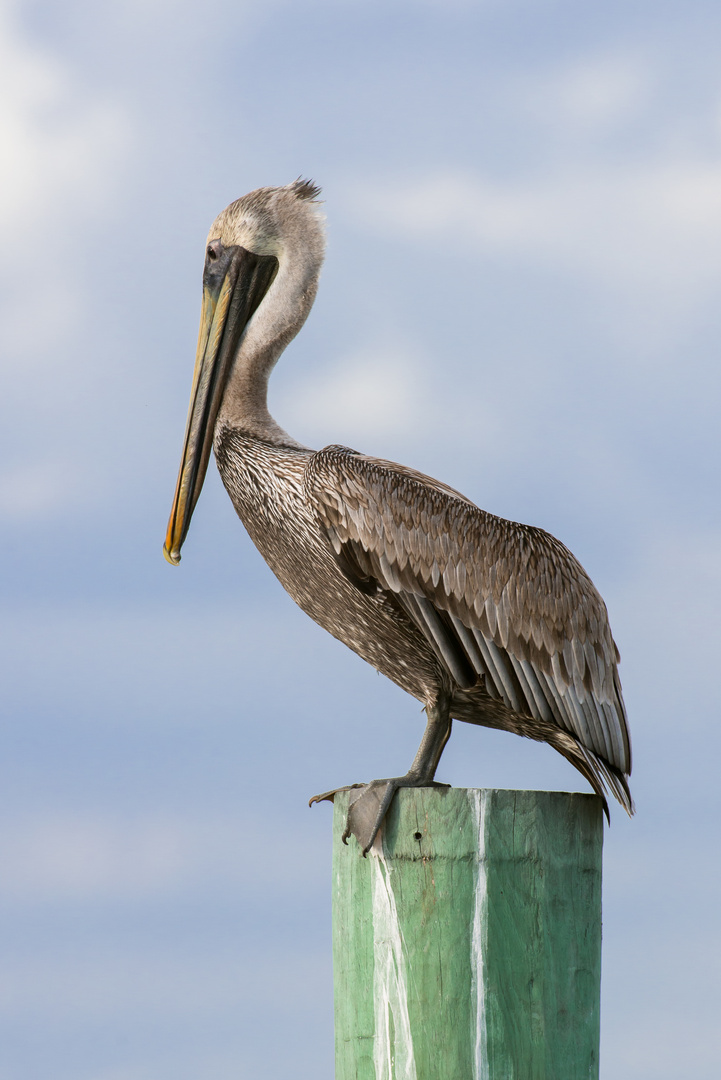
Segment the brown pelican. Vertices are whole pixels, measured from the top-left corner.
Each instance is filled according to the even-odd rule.
[[[285,187],[258,189],[232,203],[214,221],[207,240],[201,321],[190,406],[179,475],[164,548],[167,560],[176,565],[204,479],[212,444],[224,485],[247,532],[286,590],[310,617],[426,706],[427,726],[407,775],[355,785],[345,835],[355,834],[364,852],[370,849],[397,788],[431,785],[454,718],[547,742],[581,771],[602,800],[609,789],[630,814],[634,811],[627,780],[631,770],[630,740],[617,669],[619,656],[610,631],[605,605],[585,571],[564,545],[543,530],[508,521],[481,510],[457,491],[409,468],[334,444],[316,452],[298,443],[275,422],[267,408],[267,380],[281,353],[301,328],[313,304],[324,253],[323,221],[314,184],[301,179]],[[331,800],[338,789],[313,798]]]

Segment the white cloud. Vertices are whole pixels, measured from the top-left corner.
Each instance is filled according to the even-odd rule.
[[[0,143],[3,198],[0,202],[0,280],[6,294],[1,324],[3,352],[48,362],[53,356],[52,344],[67,335],[79,320],[84,300],[73,277],[73,247],[79,245],[88,220],[106,208],[120,178],[120,167],[130,148],[130,126],[125,112],[116,104],[79,84],[68,65],[26,37],[13,18],[10,4],[0,4]],[[17,369],[6,374],[22,380],[24,371]]]
[[[85,346],[68,351],[67,344],[80,338],[89,303],[81,269],[84,239],[116,199],[131,145],[129,117],[118,104],[80,81],[69,63],[31,39],[16,21],[14,6],[0,0],[0,277],[0,339],[3,430],[11,446],[0,474],[0,515],[8,522],[45,519],[72,502],[76,505],[92,495],[88,474],[67,452],[67,431],[59,431],[62,416],[68,416],[82,394],[80,372],[97,363],[97,352]],[[43,428],[52,445],[52,454],[45,459],[27,462],[23,451],[11,465],[7,460],[25,442],[16,425],[31,418],[36,430]]]
[[[533,113],[576,128],[580,126],[596,135],[599,128],[622,125],[635,118],[650,99],[652,75],[649,65],[640,56],[612,54],[586,58],[534,84],[532,92],[524,91],[524,103]]]
[[[501,257],[531,266],[555,268],[602,285],[627,304],[630,318],[640,318],[644,331],[651,334],[650,321],[655,321],[659,336],[716,297],[721,270],[721,159],[690,158],[601,164],[582,168],[562,163],[545,172],[505,183],[465,171],[444,171],[421,182],[390,179],[350,190],[350,202],[355,216],[381,233],[443,246],[444,250],[464,250],[480,257]]]
[[[344,440],[358,441],[360,450],[364,443],[383,436],[394,437],[412,432],[422,420],[428,406],[423,363],[404,347],[389,347],[386,342],[375,348],[369,345],[353,353],[314,379],[305,376],[299,386],[281,396],[276,413],[292,432],[302,432],[314,444],[338,439],[341,430]]]
[[[87,199],[100,199],[110,172],[127,150],[129,131],[126,117],[116,104],[87,94],[76,83],[69,68],[51,54],[26,39],[10,17],[8,4],[0,6],[0,144],[2,148],[3,199],[0,205],[0,234],[4,259],[16,264],[18,250],[7,247],[8,242],[40,242],[48,231],[62,229],[69,201],[75,209],[87,207]]]

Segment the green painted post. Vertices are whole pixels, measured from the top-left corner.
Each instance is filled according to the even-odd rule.
[[[341,842],[349,795],[337,795],[334,812],[333,875],[333,945],[337,1080],[598,1080],[601,931],[601,862],[603,831],[601,802],[596,796],[555,792],[424,788],[401,790],[395,797],[381,837],[364,860],[353,837],[345,847]]]

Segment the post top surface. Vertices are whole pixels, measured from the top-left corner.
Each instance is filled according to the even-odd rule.
[[[427,787],[401,789],[394,798],[380,834],[383,853],[394,858],[429,859],[439,857],[466,858],[473,855],[485,858],[542,859],[549,857],[564,861],[568,858],[597,865],[603,842],[603,802],[596,794],[525,789]],[[338,839],[345,826],[350,793],[338,793],[335,800],[334,830]],[[352,837],[348,850],[357,846]]]

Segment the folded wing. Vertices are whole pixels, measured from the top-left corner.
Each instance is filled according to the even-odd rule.
[[[617,667],[619,656],[610,631],[605,605],[585,571],[564,545],[543,530],[508,521],[482,511],[463,496],[435,480],[397,464],[363,456],[343,447],[330,446],[311,457],[304,481],[323,530],[344,572],[367,592],[379,588],[392,592],[429,642],[457,685],[468,689],[483,675],[486,689],[516,714],[554,725],[575,737],[585,755],[629,812],[633,808],[625,779],[631,769],[630,741]]]

